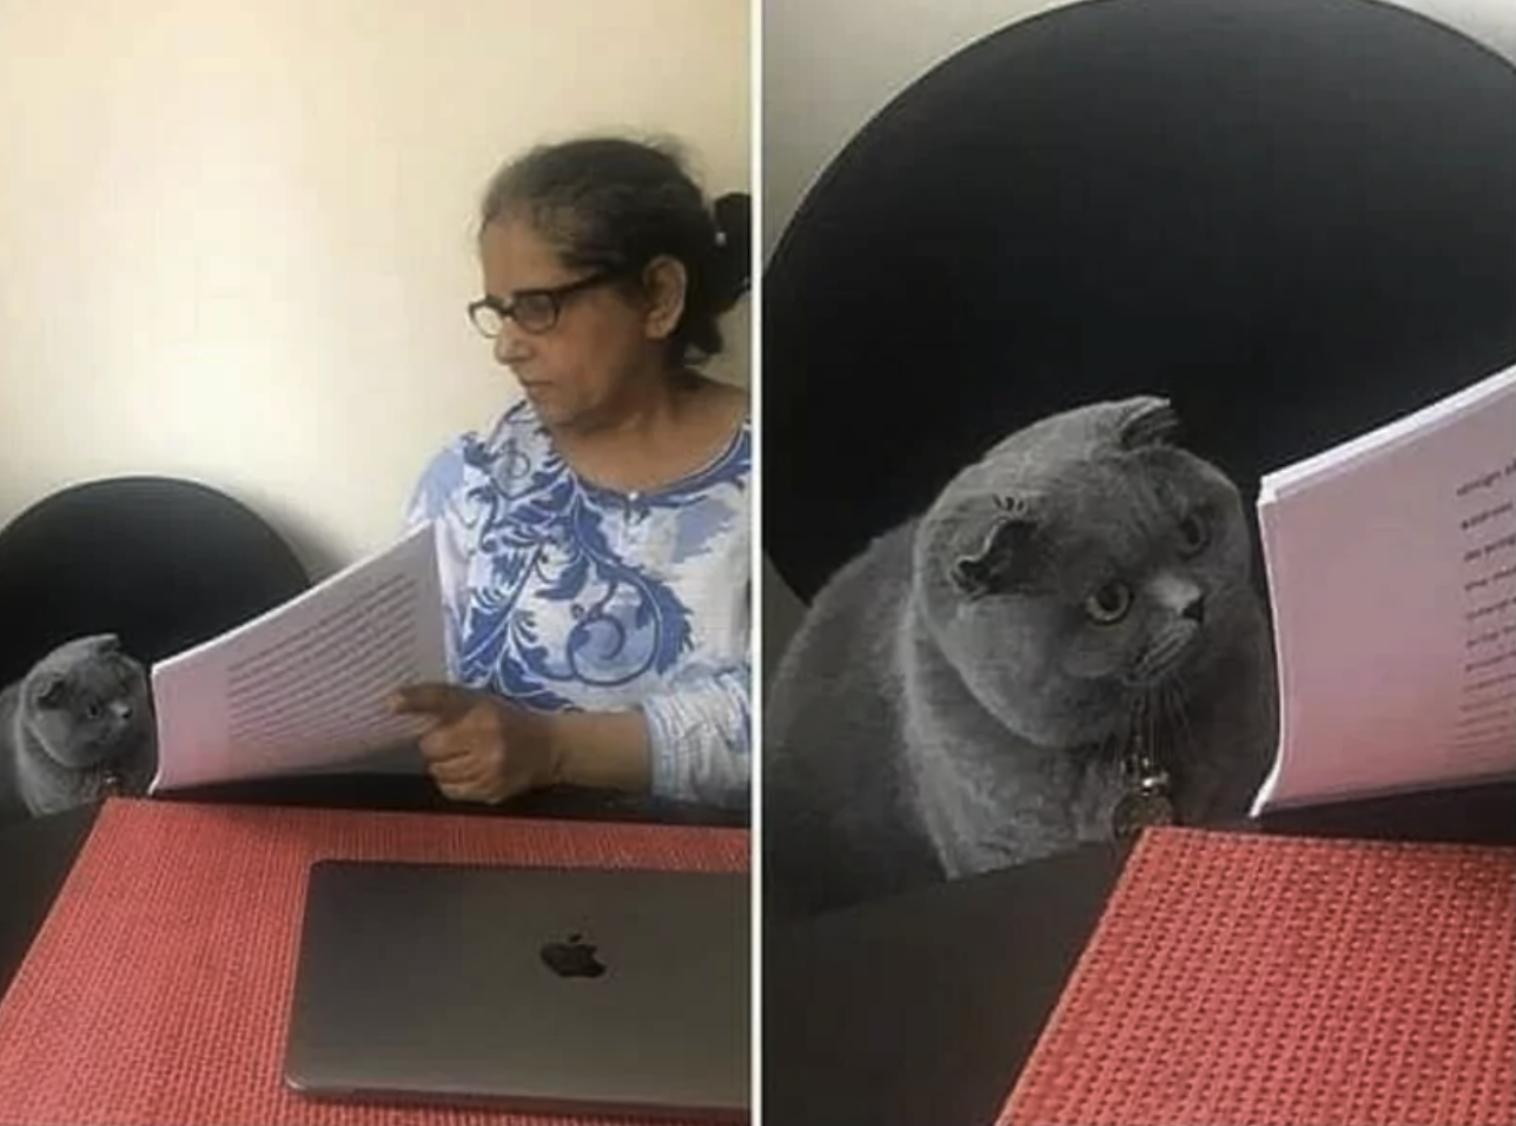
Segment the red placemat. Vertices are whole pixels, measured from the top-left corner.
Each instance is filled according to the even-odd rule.
[[[999,1126],[1511,1126],[1516,1120],[1516,848],[1310,839],[1165,828],[1149,830],[1137,844],[1113,895],[1005,1108]]]
[[[343,812],[111,800],[104,809],[0,1008],[0,1123],[139,1126],[193,1123],[199,1126],[402,1126],[456,1126],[603,1121],[465,1109],[356,1106],[310,1102],[284,1088],[282,1067],[308,867],[322,858],[743,871],[750,862],[746,830],[555,822],[425,814]]]

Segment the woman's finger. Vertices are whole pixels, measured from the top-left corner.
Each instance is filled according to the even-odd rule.
[[[428,762],[428,772],[440,782],[457,783],[468,782],[478,779],[481,773],[477,763],[468,757],[461,756]]]
[[[451,800],[458,801],[471,801],[480,800],[481,788],[476,782],[446,782],[438,781],[438,788],[442,794]]]
[[[472,753],[470,744],[444,729],[432,732],[422,737],[418,744],[423,755],[431,763],[471,757]]]
[[[471,690],[459,686],[442,683],[421,683],[406,686],[392,693],[386,701],[387,708],[392,714],[433,716],[445,719],[467,708],[473,703],[475,695]]]

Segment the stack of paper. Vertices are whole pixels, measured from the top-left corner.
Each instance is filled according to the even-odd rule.
[[[333,769],[417,738],[419,722],[387,714],[386,696],[408,683],[446,680],[444,633],[435,528],[426,524],[384,552],[342,572],[289,603],[225,635],[156,665],[151,674],[158,739],[158,770],[149,792],[252,778]]]
[[[1254,814],[1267,808],[1468,782],[1516,774],[1516,369],[1510,369],[1397,422],[1263,479],[1258,508],[1276,633],[1282,711],[1277,762],[1255,801]]]

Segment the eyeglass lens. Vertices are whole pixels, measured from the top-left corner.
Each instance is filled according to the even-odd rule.
[[[553,327],[557,314],[557,307],[552,295],[541,293],[526,293],[518,296],[504,311],[494,304],[476,303],[470,310],[471,319],[479,332],[489,338],[496,338],[504,328],[507,317],[514,319],[521,328],[528,332],[543,332]]]

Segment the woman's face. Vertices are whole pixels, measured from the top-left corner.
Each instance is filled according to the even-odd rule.
[[[661,374],[662,342],[649,305],[634,300],[620,284],[596,284],[559,297],[556,323],[544,332],[529,332],[509,317],[494,342],[495,358],[512,371],[545,424],[561,427],[592,423],[614,413],[640,378]],[[565,267],[552,245],[522,220],[486,224],[481,237],[481,256],[485,293],[508,306],[520,291],[550,289],[582,280],[592,272]]]

